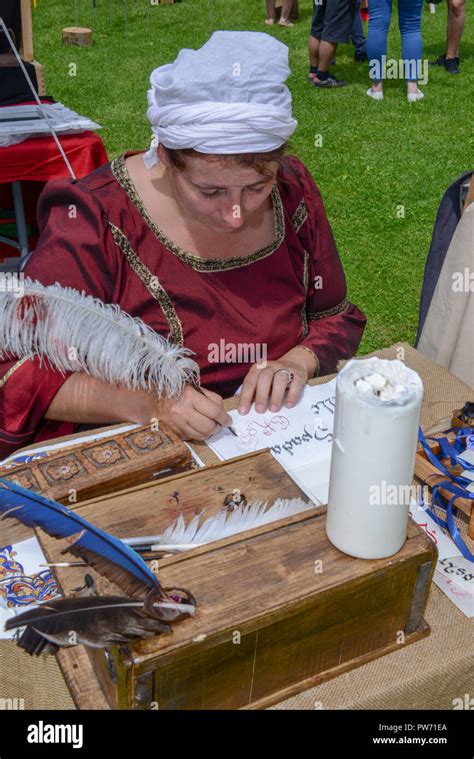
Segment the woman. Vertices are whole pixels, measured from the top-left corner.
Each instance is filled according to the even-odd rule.
[[[423,0],[398,0],[398,15],[399,25],[402,41],[402,57],[405,67],[405,77],[407,81],[407,102],[415,102],[423,98],[424,94],[418,87],[418,80],[421,76],[422,45],[421,30],[421,22],[423,7]],[[370,76],[373,85],[367,90],[367,95],[376,100],[382,100],[384,96],[383,90],[384,66],[387,50],[387,39],[392,13],[392,0],[369,0],[369,17],[367,43],[367,53],[370,65]]]
[[[151,76],[148,116],[155,136],[149,152],[129,151],[82,179],[51,181],[42,193],[38,207],[41,238],[24,274],[47,285],[56,282],[91,294],[142,320],[173,343],[191,348],[200,367],[204,396],[189,384],[179,400],[158,399],[156,393],[134,392],[76,372],[64,375],[40,365],[38,358],[4,362],[0,367],[0,457],[30,442],[73,432],[76,424],[100,424],[124,421],[144,423],[158,417],[171,425],[183,439],[204,439],[232,420],[223,408],[223,399],[242,386],[239,410],[246,414],[254,400],[258,412],[296,403],[307,379],[336,370],[337,360],[355,355],[366,322],[362,313],[347,300],[345,278],[319,192],[308,170],[298,159],[284,155],[285,144],[297,125],[291,114],[291,95],[284,83],[289,73],[287,47],[267,34],[217,31],[200,50],[182,50],[174,63],[157,68]],[[248,355],[248,346],[265,348],[264,362]],[[227,347],[236,348],[230,362]]]

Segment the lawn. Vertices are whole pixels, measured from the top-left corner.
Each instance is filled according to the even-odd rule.
[[[461,51],[462,75],[450,76],[442,69],[431,67],[423,101],[412,105],[406,102],[404,83],[398,79],[387,82],[385,100],[377,103],[366,97],[368,66],[354,63],[351,45],[339,46],[334,74],[351,82],[348,87],[334,91],[320,91],[307,84],[307,44],[312,8],[312,0],[300,0],[300,19],[292,29],[264,26],[264,0],[186,0],[172,5],[152,6],[145,0],[97,0],[94,20],[91,0],[77,0],[79,25],[94,27],[94,47],[78,48],[61,45],[61,29],[76,24],[73,0],[38,0],[38,9],[33,12],[35,56],[45,67],[46,93],[104,126],[100,132],[110,159],[127,149],[143,149],[149,145],[150,131],[146,115],[146,93],[152,68],[172,61],[182,47],[199,48],[215,29],[263,31],[274,35],[289,45],[292,76],[287,80],[293,96],[294,113],[299,125],[291,141],[294,151],[310,169],[321,190],[346,272],[350,298],[366,312],[368,323],[361,348],[362,353],[402,340],[413,343],[416,333],[421,282],[437,209],[445,188],[462,172],[473,168],[474,27],[470,5]],[[426,5],[423,17],[424,58],[432,59],[445,50],[446,4],[442,3],[433,16]],[[400,58],[401,46],[396,16],[392,19],[388,57]],[[315,148],[315,135],[322,135],[322,146]]]

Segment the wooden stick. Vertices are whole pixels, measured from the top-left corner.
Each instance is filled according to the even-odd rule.
[[[33,47],[32,17],[31,14],[31,4],[30,0],[21,0],[21,10],[22,40],[21,39],[22,56],[24,60],[30,62],[34,60]]]

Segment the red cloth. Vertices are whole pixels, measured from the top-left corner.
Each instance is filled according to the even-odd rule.
[[[133,316],[141,318],[157,332],[193,350],[200,366],[202,385],[226,397],[236,392],[252,363],[213,362],[210,358],[211,345],[266,344],[268,360],[277,359],[299,343],[318,354],[321,375],[334,371],[339,359],[354,356],[365,326],[365,317],[358,308],[347,301],[345,277],[321,197],[310,173],[299,160],[291,156],[288,168],[279,171],[273,203],[278,234],[273,245],[238,260],[204,262],[169,244],[160,231],[147,222],[132,196],[124,159],[131,151],[108,165],[102,167],[77,183],[68,179],[48,183],[39,200],[40,241],[25,270],[25,275],[49,285],[57,281],[117,305]],[[0,459],[28,439],[64,434],[64,424],[41,418],[66,377],[53,370],[39,369],[27,361],[13,371],[0,388]],[[15,366],[15,361],[0,363],[0,378]],[[76,209],[76,218],[70,218],[71,205]]]
[[[18,144],[7,147],[0,147],[0,209],[11,209],[11,219],[14,220],[13,203],[10,182],[17,180],[22,180],[22,192],[27,224],[35,224],[37,202],[45,183],[52,179],[67,178],[71,176],[53,137],[49,135],[30,138]],[[87,130],[80,133],[57,136],[60,142],[75,174],[80,179],[108,162],[105,147],[99,135],[93,131]],[[19,253],[12,247],[0,242],[0,262],[5,257],[19,256]],[[29,233],[28,242],[30,249],[34,248],[38,238],[34,228]],[[20,105],[32,104],[30,100]]]
[[[21,143],[7,147],[0,147],[0,184],[7,183],[17,180],[29,180],[46,182],[52,179],[71,177],[68,169],[53,137],[49,135],[29,138]],[[58,135],[59,141],[75,173],[78,178],[84,177],[91,172],[108,161],[107,155],[103,142],[97,133],[88,130],[76,134]]]

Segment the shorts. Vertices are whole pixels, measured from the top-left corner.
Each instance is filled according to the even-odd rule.
[[[318,0],[313,0],[314,6],[311,28],[311,36],[317,39],[333,43],[346,43],[350,41],[356,8],[356,0]]]

